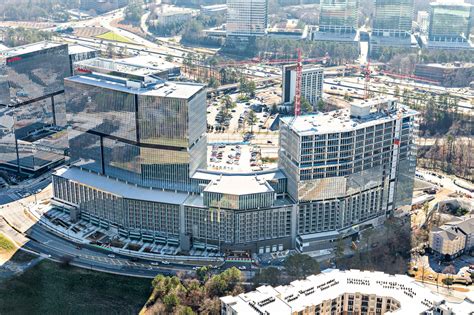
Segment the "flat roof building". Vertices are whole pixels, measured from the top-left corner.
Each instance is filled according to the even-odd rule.
[[[303,66],[301,86],[301,96],[311,104],[316,110],[318,101],[322,99],[324,72],[322,67],[312,65],[314,66]],[[284,65],[282,73],[282,103],[289,104],[294,101],[296,86],[296,65]]]
[[[227,36],[241,36],[246,37],[261,36],[265,35],[268,22],[268,0],[227,0],[227,22],[226,24]]]
[[[344,34],[348,33],[353,34],[357,32],[358,26],[359,0],[321,0],[320,4],[319,27],[319,31],[340,34]]]
[[[279,167],[287,177],[288,194],[300,203],[299,209],[308,219],[298,226],[298,234],[297,245],[300,250],[319,249],[319,241],[312,242],[307,235],[312,236],[316,239],[328,232],[346,231],[361,223],[377,225],[396,208],[411,203],[416,162],[415,147],[413,143],[417,130],[414,120],[417,113],[391,99],[373,99],[368,101],[352,102],[350,110],[344,110],[293,117],[280,118],[280,138]],[[332,214],[325,220],[320,220],[322,213]],[[370,204],[355,202],[363,199]]]
[[[328,269],[317,275],[310,276],[303,280],[294,281],[287,285],[275,287],[267,286],[260,286],[256,290],[234,296],[221,297],[221,313],[225,315],[254,314],[282,315],[307,314],[317,314],[321,315],[332,314],[390,314],[399,312],[408,314],[468,314],[473,305],[467,300],[456,303],[448,302],[441,296],[435,293],[406,275],[391,275],[380,272],[376,272],[353,270],[342,271],[334,269]]]
[[[468,41],[474,17],[473,18],[472,5],[463,2],[450,0],[450,1],[444,0],[430,3],[430,17],[429,32],[428,36],[430,41],[447,42],[464,42]]]
[[[439,85],[446,87],[468,87],[470,82],[474,81],[474,63],[467,63],[455,62],[453,63],[449,63],[441,64],[437,63],[425,64],[416,64],[414,73],[416,77],[418,77],[438,82]]]

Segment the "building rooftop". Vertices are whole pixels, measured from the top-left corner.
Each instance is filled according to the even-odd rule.
[[[468,8],[472,7],[474,5],[467,3],[465,3],[464,0],[436,0],[436,2],[432,2],[431,1],[430,6],[462,6]]]
[[[16,47],[0,51],[0,56],[6,57],[10,57],[22,55],[46,49],[65,45],[66,44],[47,41],[41,41],[43,42],[39,42]]]
[[[76,68],[83,69],[87,69],[92,71],[105,72],[121,73],[125,74],[129,74],[137,76],[149,76],[154,75],[160,72],[160,69],[143,64],[139,65],[127,62],[123,60],[117,60],[102,58],[94,58],[81,61],[76,63]]]
[[[131,81],[118,77],[106,75],[88,74],[72,76],[64,80],[67,81],[79,83],[123,92],[147,96],[165,97],[183,99],[188,99],[205,88],[205,85],[193,83],[175,82],[168,82],[157,80],[153,81],[152,77],[149,84],[143,87],[139,82]]]
[[[393,121],[399,113],[404,116],[410,116],[418,113],[405,106],[401,105],[394,109],[390,110],[382,110],[378,105],[391,99],[375,99],[367,101],[356,101],[351,103],[351,109],[343,109],[324,113],[320,112],[315,114],[303,115],[296,117],[290,116],[281,118],[281,121],[289,126],[292,130],[301,135],[325,134],[329,133],[350,131],[382,123],[385,121]],[[355,107],[358,113],[365,114],[360,119],[352,116]]]
[[[231,195],[244,195],[261,193],[274,192],[273,188],[271,187],[263,177],[255,176],[227,175],[212,180],[204,190],[204,192],[210,192],[226,194]]]
[[[76,167],[64,167],[58,170],[57,170],[55,174],[71,180],[76,181],[103,191],[107,191],[118,196],[130,199],[135,199],[173,204],[182,204],[189,195],[185,193],[179,193],[154,189],[148,189],[123,182],[106,176],[102,176],[95,173],[86,171]]]
[[[259,287],[254,291],[233,297],[229,296],[221,298],[222,302],[239,314],[294,314],[305,310],[306,308],[320,304],[324,301],[336,298],[345,293],[351,293],[374,294],[378,296],[390,297],[400,302],[400,309],[402,313],[419,314],[430,309],[435,305],[443,302],[444,298],[432,292],[429,288],[425,287],[406,275],[391,275],[380,272],[374,272],[354,270],[342,271],[329,269],[318,275],[312,275],[303,280],[297,280],[288,285],[274,288],[266,286]],[[458,304],[444,302],[449,306],[463,306],[466,310],[470,307],[467,301]]]
[[[99,51],[98,49],[84,45],[74,44],[68,44],[68,50],[70,55],[78,54],[83,53]]]
[[[178,66],[171,62],[165,60],[156,56],[148,55],[149,56],[143,55],[139,55],[137,56],[121,59],[118,61],[124,62],[128,64],[137,66],[144,67],[161,71],[166,71],[178,67]]]

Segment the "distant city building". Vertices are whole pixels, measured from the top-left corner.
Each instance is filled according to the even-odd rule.
[[[279,166],[286,176],[288,194],[299,203],[299,216],[306,218],[298,223],[297,250],[304,251],[322,249],[321,238],[325,238],[327,242],[333,241],[358,225],[367,224],[379,225],[398,207],[411,204],[416,161],[414,139],[417,133],[415,121],[416,112],[397,104],[393,99],[371,99],[373,100],[353,102],[350,111],[346,110],[293,117],[280,118],[280,141]]]
[[[438,82],[441,86],[448,87],[465,87],[469,86],[470,82],[474,81],[474,63],[468,63],[454,62],[456,63],[442,64],[416,64],[414,73],[416,77],[424,78],[430,80]]]
[[[417,23],[420,29],[420,32],[423,34],[427,34],[428,32],[430,21],[430,16],[428,12],[426,11],[418,11],[417,16]]]
[[[374,272],[354,270],[341,271],[332,269],[324,271],[320,274],[310,276],[303,280],[294,281],[287,285],[275,287],[264,285],[251,292],[242,293],[237,296],[229,296],[221,297],[221,315],[259,315],[263,314],[275,315],[315,314],[319,315],[342,314],[390,314],[394,313],[411,314],[435,314],[439,315],[468,314],[471,304],[468,300],[455,303],[446,301],[443,296],[435,294],[430,288],[420,285],[416,280],[405,275],[391,275],[380,272]]]
[[[0,162],[1,166],[12,170],[31,175],[53,167],[64,160],[67,147],[67,136],[63,128],[66,124],[64,96],[64,79],[70,75],[70,63],[67,44],[49,42],[42,42],[0,51]]]
[[[197,10],[187,8],[177,7],[169,5],[161,5],[155,9],[156,18],[150,21],[151,24],[165,26],[172,24],[183,22],[190,19],[194,15],[197,13]]]
[[[211,15],[223,13],[227,12],[227,5],[225,4],[216,4],[214,5],[201,5],[201,12],[205,14]]]
[[[428,48],[444,48],[450,49],[463,48],[470,48],[469,37],[474,18],[473,14],[472,5],[458,1],[450,0],[444,0],[446,1],[432,2],[430,5],[430,20],[427,44]]]
[[[381,47],[388,46],[404,48],[408,49],[417,47],[417,43],[415,39],[412,35],[412,24],[414,12],[414,0],[375,0],[375,11],[373,19],[371,36],[370,41],[370,52],[377,52]]]
[[[474,248],[474,217],[466,216],[467,217],[456,218],[449,222],[439,227],[435,227],[430,231],[429,238],[429,244],[430,248],[439,254],[451,257],[457,256],[465,252],[468,252]]]
[[[355,42],[358,26],[359,0],[321,0],[320,4],[319,27],[309,26],[308,36],[307,39],[315,41],[332,41]]]
[[[237,36],[248,37],[261,36],[265,35],[268,22],[268,0],[227,0],[227,21],[226,28],[228,36]]]
[[[376,36],[393,37],[407,37],[410,35],[412,28],[412,23],[414,12],[414,0],[375,0],[375,10],[372,30],[372,34]]]
[[[324,72],[323,68],[319,66],[307,66],[303,68],[301,87],[301,96],[305,99],[316,109],[318,101],[322,99]],[[282,103],[287,104],[291,103],[294,101],[296,86],[296,65],[284,65],[282,73]]]
[[[320,5],[319,31],[340,34],[344,34],[348,33],[352,34],[357,32],[358,24],[358,13],[359,0],[321,0]]]

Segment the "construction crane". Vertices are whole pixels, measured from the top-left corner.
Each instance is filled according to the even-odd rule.
[[[303,63],[312,63],[325,62],[331,58],[326,53],[326,56],[318,58],[311,58],[303,59],[302,56],[301,49],[297,48],[297,58],[277,59],[267,59],[258,57],[246,60],[240,61],[234,61],[225,63],[221,63],[216,65],[218,67],[241,66],[251,64],[280,65],[287,64],[292,64],[296,63],[296,85],[295,89],[294,110],[294,115],[298,117],[301,113],[301,93],[302,77]]]
[[[301,94],[302,74],[302,65],[301,50],[299,47],[297,50],[297,54],[296,75],[296,85],[295,90],[294,111],[294,116],[296,117],[300,115],[301,113]]]
[[[365,80],[364,85],[364,98],[366,101],[369,97],[369,85],[371,77],[370,63],[370,59],[369,58],[366,67],[364,71]]]

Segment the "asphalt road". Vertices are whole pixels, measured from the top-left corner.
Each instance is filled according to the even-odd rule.
[[[152,278],[158,274],[174,274],[180,271],[192,271],[192,268],[188,266],[161,265],[157,266],[151,265],[151,262],[142,260],[134,261],[116,254],[111,256],[107,253],[86,248],[79,249],[76,245],[42,229],[40,226],[33,226],[27,233],[30,239],[23,247],[30,250],[51,256],[50,258],[57,261],[64,261],[65,257],[71,260],[70,263],[75,266],[106,272],[119,274]]]

